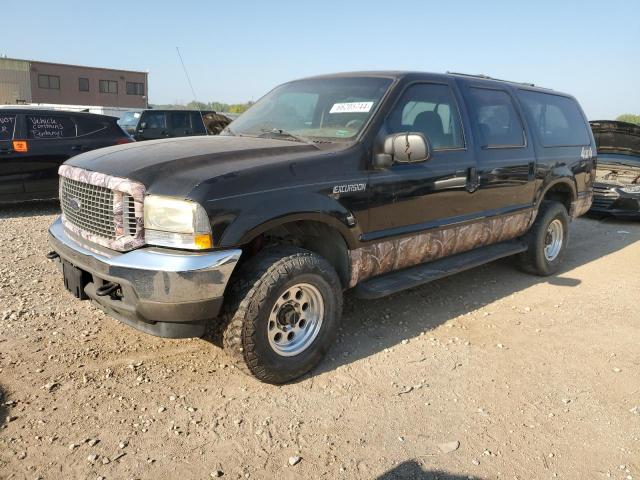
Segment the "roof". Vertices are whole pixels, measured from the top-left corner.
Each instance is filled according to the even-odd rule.
[[[49,109],[43,108],[24,106],[11,106],[11,108],[1,107],[0,110],[0,115],[19,114],[34,115],[32,114],[45,115],[58,115],[71,114],[80,116],[95,117],[103,117],[118,118],[109,115],[99,114],[88,112],[68,110]]]
[[[115,68],[90,66],[73,64],[60,63],[29,59],[23,59],[4,57],[0,57],[0,60],[5,60],[35,63],[52,65],[79,68],[98,70],[109,70],[119,72],[142,74],[147,75],[149,72]]]
[[[397,80],[406,77],[426,75],[432,77],[444,79],[455,78],[461,78],[483,82],[507,84],[516,87],[523,87],[529,89],[549,92],[551,89],[534,85],[533,83],[519,82],[495,78],[482,74],[470,74],[454,72],[439,73],[429,72],[390,70],[381,70],[377,71],[364,71],[344,72],[307,77],[303,80],[311,79],[328,78],[355,77],[370,77],[389,78]],[[561,92],[553,92],[564,96]]]

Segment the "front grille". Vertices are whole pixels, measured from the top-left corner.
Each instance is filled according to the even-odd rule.
[[[138,226],[135,213],[135,205],[133,196],[125,194],[123,198],[123,219],[124,231],[125,235],[135,236],[137,232]]]
[[[609,185],[595,184],[593,188],[594,190],[594,196],[592,206],[592,208],[601,209],[609,209],[612,205],[619,197],[618,193],[611,189]]]
[[[67,221],[85,231],[92,234],[112,240],[116,238],[113,208],[113,191],[107,188],[88,184],[67,178],[61,176],[61,193],[60,197],[62,211]]]

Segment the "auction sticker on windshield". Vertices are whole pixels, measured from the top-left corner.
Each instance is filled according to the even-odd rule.
[[[366,113],[370,111],[374,103],[375,102],[348,102],[344,103],[337,103],[333,105],[329,113]]]

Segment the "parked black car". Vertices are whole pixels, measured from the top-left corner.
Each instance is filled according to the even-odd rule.
[[[557,273],[566,254],[570,220],[583,214],[591,207],[596,145],[583,112],[574,97],[535,86],[457,74],[374,72],[316,77],[287,83],[271,91],[217,136],[152,141],[90,153],[72,159],[61,168],[63,215],[50,227],[51,257],[60,263],[66,287],[79,298],[89,298],[114,317],[145,332],[167,337],[200,336],[209,325],[241,369],[266,382],[281,383],[302,375],[319,362],[337,334],[342,311],[342,291],[351,288],[362,298],[378,298],[513,254],[524,270],[541,276]],[[89,201],[98,191],[106,195],[96,204]]]
[[[0,203],[53,198],[58,198],[58,169],[63,162],[80,153],[104,147],[133,142],[132,138],[117,125],[117,118],[95,114],[35,109],[0,109]]]
[[[640,126],[624,122],[614,121],[592,121],[590,124],[596,141],[598,152],[598,162],[594,187],[594,199],[590,212],[598,214],[609,214],[617,217],[640,218]]]
[[[138,141],[177,137],[214,134],[219,134],[232,120],[221,114],[211,111],[177,110],[157,110],[153,109],[140,112],[126,112],[118,122],[123,129]]]

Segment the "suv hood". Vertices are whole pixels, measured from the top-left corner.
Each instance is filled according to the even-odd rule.
[[[149,193],[186,197],[199,184],[212,178],[235,173],[269,164],[289,161],[308,156],[310,152],[316,152],[318,147],[308,144],[276,139],[233,136],[199,136],[164,140],[156,140],[105,148],[76,156],[65,163],[70,165],[114,176],[131,179],[143,184]]]

